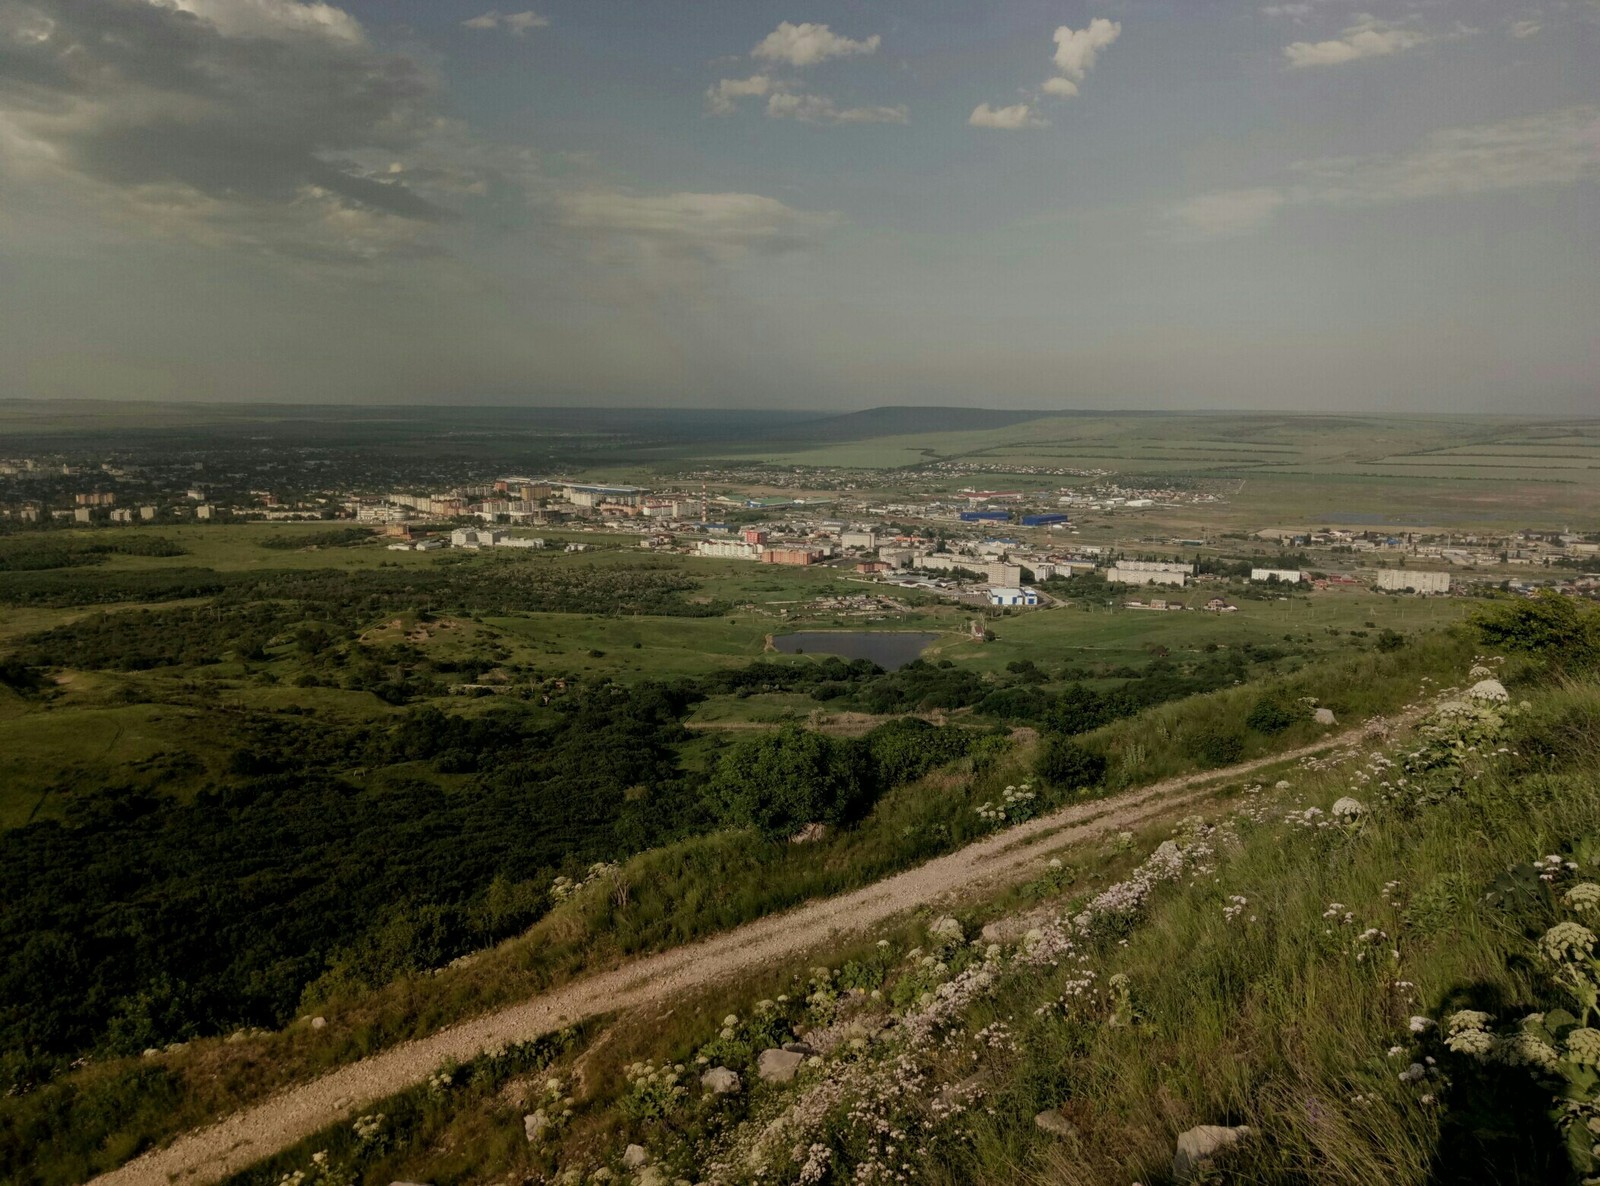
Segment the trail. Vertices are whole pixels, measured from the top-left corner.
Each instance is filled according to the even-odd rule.
[[[1213,784],[1379,734],[1400,721],[1376,719],[1313,744],[1222,769],[1167,780],[1100,800],[1072,805],[994,835],[863,888],[772,915],[700,941],[638,959],[352,1063],[176,1139],[92,1180],[91,1186],[161,1186],[212,1183],[284,1149],[329,1125],[352,1117],[370,1104],[423,1081],[446,1061],[468,1061],[484,1051],[533,1038],[595,1016],[652,1005],[754,969],[772,967],[809,950],[861,932],[920,907],[949,903],[976,891],[1015,882],[1036,871],[1048,850],[1111,832],[1126,830],[1205,798]]]

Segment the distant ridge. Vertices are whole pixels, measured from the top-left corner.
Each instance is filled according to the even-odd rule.
[[[1005,427],[1024,422],[1062,416],[1061,412],[1046,410],[1010,411],[948,406],[882,406],[861,411],[778,425],[766,439],[781,441],[844,441],[948,431],[967,431]]]

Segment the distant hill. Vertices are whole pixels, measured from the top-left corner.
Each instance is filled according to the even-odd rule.
[[[1061,415],[1051,411],[1011,411],[945,406],[885,406],[852,413],[835,415],[777,425],[765,439],[775,441],[833,442],[938,432],[992,429]]]

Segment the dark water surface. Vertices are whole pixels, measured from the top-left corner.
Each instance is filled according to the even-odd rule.
[[[816,653],[835,655],[848,659],[867,659],[888,670],[894,670],[918,658],[923,650],[938,637],[936,633],[884,631],[809,631],[774,636],[773,643],[777,650],[785,654]]]

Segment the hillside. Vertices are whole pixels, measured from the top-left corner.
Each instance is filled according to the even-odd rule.
[[[765,934],[795,938],[708,976],[691,948],[652,989],[649,963],[600,992],[606,1015],[554,1006],[541,1026],[477,1030],[492,1054],[455,1042],[398,1051],[416,1084],[386,1096],[369,1086],[323,1099],[345,1118],[229,1181],[266,1183],[300,1172],[310,1181],[865,1181],[1097,1183],[1182,1180],[1197,1126],[1226,1126],[1232,1142],[1205,1163],[1216,1180],[1263,1182],[1557,1181],[1594,1172],[1579,1135],[1594,1106],[1588,1030],[1595,972],[1585,922],[1599,862],[1600,689],[1595,686],[1596,614],[1549,601],[1503,605],[1481,620],[1478,657],[1462,659],[1456,688],[1421,675],[1404,720],[1208,777],[1186,794],[1134,793],[1148,808],[1025,822],[1045,800],[1025,781],[965,810],[988,822],[987,850],[1007,875],[965,877],[910,909],[856,909],[832,940],[779,917]],[[603,875],[553,916],[546,943],[602,905],[613,919],[627,913],[638,874]],[[164,1181],[160,1161],[135,1163],[108,1181]],[[218,1073],[253,1047],[221,1045],[202,1057]],[[1547,1119],[1553,1091],[1564,1083],[1573,1107]],[[1168,725],[1148,716],[1139,724],[1154,740]]]

